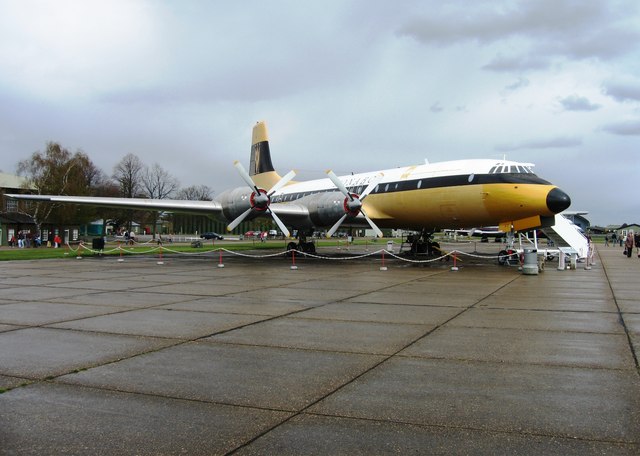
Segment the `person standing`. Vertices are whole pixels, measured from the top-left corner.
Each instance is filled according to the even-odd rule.
[[[636,249],[636,252],[639,259],[640,257],[640,232],[636,232],[634,236],[634,240]]]
[[[627,257],[631,257],[633,250],[634,244],[635,244],[633,231],[629,231],[626,237],[625,242],[625,249],[627,256]]]

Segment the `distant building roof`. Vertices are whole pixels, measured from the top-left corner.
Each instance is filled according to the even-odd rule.
[[[23,188],[27,181],[27,179],[22,177],[6,173],[0,172],[0,188],[9,189],[19,189]]]
[[[636,227],[640,227],[640,224],[636,223],[633,223],[629,224],[625,223],[623,224],[617,228],[616,229],[618,230],[623,229]]]

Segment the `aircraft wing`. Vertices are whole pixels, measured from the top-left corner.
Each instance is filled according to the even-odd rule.
[[[39,201],[53,203],[85,205],[99,207],[152,211],[163,211],[204,215],[217,218],[221,220],[227,220],[224,216],[221,203],[216,201],[179,200],[132,198],[49,195],[6,194],[7,197],[18,200]],[[309,224],[309,211],[306,205],[293,203],[273,203],[269,210],[277,214],[289,225],[298,225],[305,226]]]
[[[269,209],[278,215],[287,225],[294,226],[309,226],[310,214],[307,205],[296,203],[274,203],[269,206]]]
[[[222,208],[219,202],[215,201],[207,201],[156,199],[130,198],[104,197],[91,197],[56,195],[37,195],[5,194],[10,198],[20,200],[40,201],[44,202],[86,205],[113,208],[154,211],[170,211],[213,216],[220,216],[222,213]]]

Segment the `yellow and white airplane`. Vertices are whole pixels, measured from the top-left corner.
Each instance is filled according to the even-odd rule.
[[[553,216],[567,209],[571,202],[569,196],[556,186],[538,177],[532,170],[534,164],[492,159],[460,160],[410,166],[338,177],[331,171],[327,171],[327,178],[294,183],[294,170],[282,177],[276,172],[272,164],[266,124],[258,121],[253,130],[249,173],[237,160],[235,166],[246,185],[223,192],[212,201],[168,200],[50,195],[5,195],[11,198],[61,203],[200,214],[226,220],[230,232],[243,221],[262,216],[271,216],[283,233],[289,238],[289,228],[299,231],[299,248],[307,252],[314,246],[306,241],[306,233],[328,228],[328,238],[342,225],[353,227],[371,227],[378,236],[383,236],[380,227],[420,231],[426,236],[440,229],[498,225],[503,232],[524,231],[551,223]]]

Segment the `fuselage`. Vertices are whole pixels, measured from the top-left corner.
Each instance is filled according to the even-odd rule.
[[[532,170],[533,164],[486,159],[482,160],[460,160],[405,167],[339,177],[350,191],[359,195],[372,180],[382,172],[383,177],[364,202],[366,213],[381,227],[396,228],[400,227],[416,229],[427,228],[454,228],[493,225],[534,217],[546,217],[562,211],[571,204],[569,197],[554,185],[538,177]],[[289,184],[272,196],[272,203],[308,205],[309,201],[317,199],[320,193],[331,192],[336,195],[334,204],[342,206],[344,199],[328,178]]]

